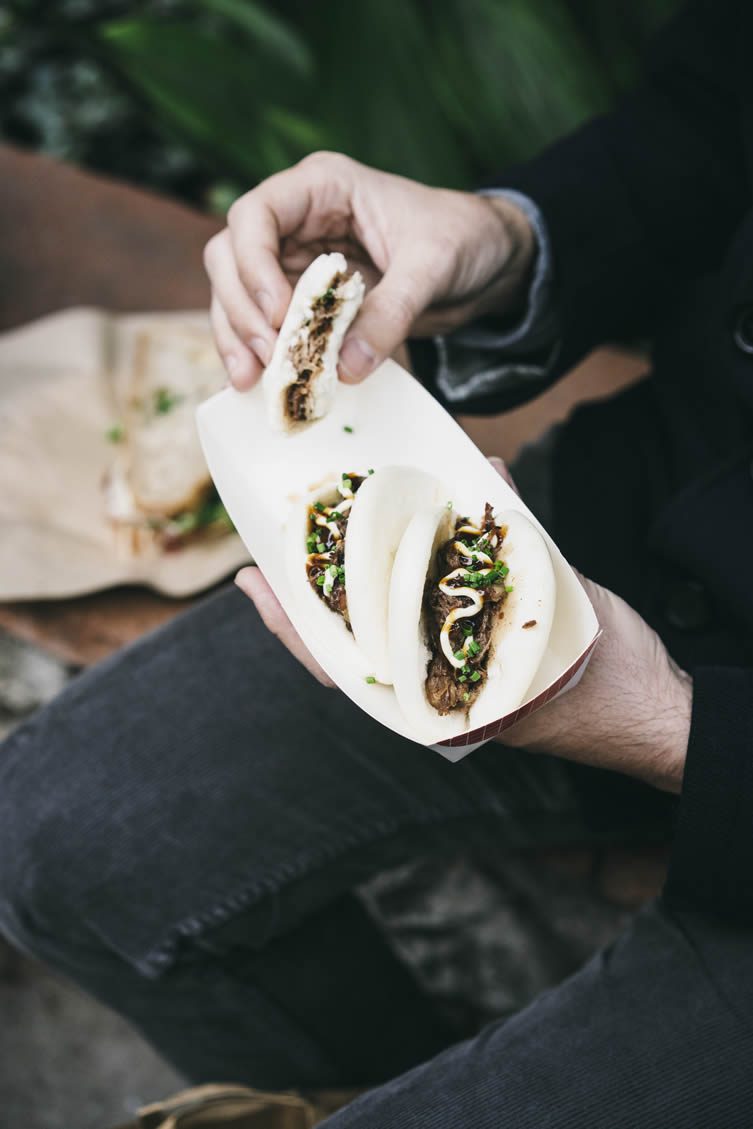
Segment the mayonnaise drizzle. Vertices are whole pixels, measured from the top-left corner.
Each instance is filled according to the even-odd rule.
[[[468,652],[473,639],[472,633],[465,639],[462,645],[463,659],[458,659],[453,651],[450,636],[451,629],[458,620],[476,615],[483,607],[484,597],[477,588],[452,586],[448,582],[460,576],[465,576],[469,570],[461,566],[440,580],[438,586],[443,593],[454,597],[464,596],[470,599],[472,603],[451,610],[445,620],[440,632],[440,646],[449,663],[456,669],[462,669],[465,665]],[[470,547],[459,541],[455,541],[453,546],[458,553],[474,562],[482,561],[487,567],[475,570],[474,575],[484,575],[490,572],[494,563],[493,558],[483,551]],[[484,531],[470,525],[463,525],[456,530],[456,534],[466,534],[481,538]],[[498,540],[496,534],[488,538],[490,544],[495,547]]]
[[[328,597],[331,595],[337,575],[337,569],[334,565],[330,565],[325,571],[324,575],[325,577],[323,588],[324,595]]]
[[[338,527],[336,521],[328,520],[329,515],[335,513],[342,515],[348,512],[353,502],[353,495],[351,491],[350,497],[343,500],[339,505],[332,507],[325,506],[321,512],[312,507],[310,514],[310,518],[316,526],[328,529],[332,536],[336,540],[342,540],[342,535]]]
[[[440,632],[440,644],[443,652],[448,661],[454,668],[459,669],[465,665],[465,657],[461,661],[455,657],[450,640],[450,630],[457,620],[475,615],[483,608],[483,597],[479,591],[470,587],[450,586],[448,582],[456,577],[465,575],[468,570],[462,567],[454,570],[439,582],[439,589],[445,594],[453,596],[466,596],[472,601],[469,605],[452,609],[446,618]],[[464,654],[469,640],[465,641],[463,648]],[[488,569],[479,571],[490,571]]]
[[[352,488],[344,486],[344,479],[340,479],[337,488],[343,500],[335,506],[323,506],[321,510],[312,505],[309,514],[309,519],[316,527],[325,528],[329,531],[334,540],[342,540],[342,535],[335,520],[328,520],[333,513],[342,516],[348,512],[354,502],[354,493]],[[337,574],[337,570],[331,571],[326,568],[323,589],[324,596],[329,596],[332,591]],[[317,552],[308,554],[307,559],[307,566],[318,560],[332,561],[331,553],[326,552],[322,553]],[[344,476],[350,480],[349,476]]]

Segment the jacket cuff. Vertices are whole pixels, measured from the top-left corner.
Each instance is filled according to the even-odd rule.
[[[693,670],[694,686],[691,728],[676,833],[664,895],[667,901],[683,908],[696,910],[739,921],[753,921],[753,669],[708,667]]]
[[[473,323],[445,336],[436,337],[437,365],[434,380],[442,401],[460,410],[475,410],[471,400],[514,392],[524,399],[537,394],[546,380],[557,355],[559,330],[556,304],[553,295],[553,265],[551,248],[545,222],[537,206],[522,193],[500,188],[482,190],[483,195],[506,197],[525,213],[534,231],[537,245],[536,261],[524,311],[518,322],[500,329],[489,318]]]

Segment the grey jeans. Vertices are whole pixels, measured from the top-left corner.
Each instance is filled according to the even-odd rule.
[[[456,766],[383,730],[336,692],[321,688],[264,629],[251,605],[229,586],[188,613],[75,680],[58,699],[19,728],[0,749],[0,925],[19,946],[43,959],[130,1019],[191,1081],[237,1081],[268,1088],[370,1085],[377,1088],[331,1120],[339,1126],[592,1127],[743,1126],[732,1114],[720,1121],[698,1056],[712,1052],[715,1075],[744,1093],[751,1089],[750,1038],[724,992],[742,976],[750,984],[751,955],[738,937],[651,906],[613,949],[523,1012],[462,1044],[393,953],[352,891],[383,868],[457,842],[502,851],[543,844],[638,839],[667,830],[668,808],[662,797],[618,778],[490,744]],[[711,958],[723,972],[709,976]]]

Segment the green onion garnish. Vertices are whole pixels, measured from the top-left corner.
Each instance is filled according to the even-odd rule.
[[[365,680],[367,684],[375,684],[377,680],[374,676],[370,675],[365,677]]]
[[[172,393],[167,387],[159,387],[153,391],[153,403],[155,414],[167,414],[176,406],[183,401],[184,396]]]

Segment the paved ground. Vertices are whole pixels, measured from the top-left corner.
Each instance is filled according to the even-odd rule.
[[[123,1122],[139,1105],[179,1088],[181,1080],[118,1017],[14,950],[0,938],[0,1129],[105,1129]],[[6,734],[16,722],[52,696],[65,684],[71,672],[62,664],[35,649],[0,634],[0,737]]]
[[[605,898],[594,878],[593,859],[576,851],[543,865],[541,859],[423,859],[377,878],[361,891],[367,904],[388,930],[395,945],[451,1016],[471,1028],[489,1017],[515,1011],[536,993],[574,970],[596,947],[612,938],[627,913]],[[106,1129],[123,1121],[138,1105],[180,1088],[179,1080],[120,1019],[0,941],[0,1129]],[[58,691],[72,674],[71,670],[32,647],[0,633],[0,735]]]
[[[180,1080],[120,1019],[23,957],[0,948],[0,1124],[6,1129],[108,1129],[125,1121],[139,1106],[180,1088]]]

